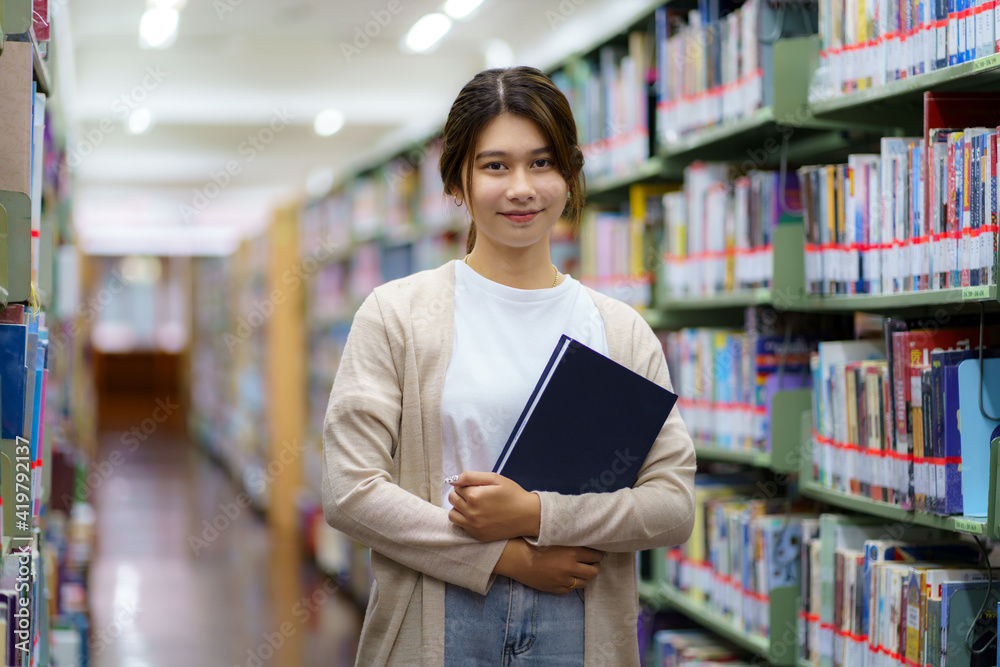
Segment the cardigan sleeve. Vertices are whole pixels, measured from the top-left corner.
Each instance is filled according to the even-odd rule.
[[[355,316],[333,385],[324,422],[324,447],[323,502],[325,518],[332,527],[356,539],[381,554],[419,572],[485,594],[494,580],[492,571],[507,541],[479,542],[448,520],[447,511],[402,488],[392,478],[403,410],[403,393],[377,296],[373,293],[365,301]]]
[[[626,552],[681,544],[689,539],[694,523],[694,478],[696,462],[692,440],[676,406],[669,415],[653,445],[633,487],[612,492],[566,495],[550,492],[537,492],[541,501],[539,537],[525,539],[538,546],[564,545],[590,547],[601,551]],[[652,330],[641,319],[633,328],[633,370],[668,389],[673,390],[661,345]]]

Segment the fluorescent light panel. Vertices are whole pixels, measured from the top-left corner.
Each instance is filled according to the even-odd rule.
[[[443,11],[451,18],[457,20],[463,19],[469,16],[482,4],[483,0],[447,0],[444,4]]]
[[[438,13],[432,13],[424,16],[412,27],[406,36],[404,42],[407,49],[416,53],[421,53],[429,50],[451,29],[452,21],[446,15]]]
[[[164,9],[154,8],[145,10],[140,23],[140,46],[145,49],[165,49],[172,45],[176,38],[179,19],[179,13],[177,9]]]

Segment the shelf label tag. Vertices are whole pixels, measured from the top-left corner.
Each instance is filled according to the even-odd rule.
[[[771,297],[771,292],[770,288],[764,287],[759,287],[754,292],[754,298],[757,303],[761,303],[770,301]]]
[[[962,296],[963,300],[980,300],[989,298],[990,294],[989,286],[982,285],[984,286],[964,287],[962,291]]]
[[[958,531],[973,533],[978,534],[983,534],[983,523],[980,521],[972,520],[961,518],[955,518],[954,521],[955,529]]]
[[[973,72],[979,72],[983,70],[990,69],[1000,65],[1000,54],[996,54],[989,57],[978,59],[973,63]]]

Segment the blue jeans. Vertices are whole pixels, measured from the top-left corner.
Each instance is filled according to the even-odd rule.
[[[487,595],[483,596],[462,587],[446,584],[445,613],[445,667],[543,667],[581,667],[584,663],[584,600],[583,589],[564,594],[555,594],[538,591],[506,577],[498,576]]]

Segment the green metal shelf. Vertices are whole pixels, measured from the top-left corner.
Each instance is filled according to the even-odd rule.
[[[704,460],[745,464],[766,468],[775,472],[789,473],[798,471],[802,465],[799,447],[801,440],[801,424],[806,414],[811,414],[811,399],[812,393],[810,389],[780,391],[773,396],[771,410],[771,452],[721,449],[695,440],[695,449],[697,457]]]
[[[754,290],[748,290],[682,299],[668,298],[662,300],[659,307],[666,310],[709,310],[721,308],[731,308],[770,304],[772,296],[771,290],[766,287]]]
[[[708,445],[701,445],[696,439],[695,444],[695,450],[698,460],[704,460],[731,463],[736,463],[768,468],[771,464],[771,456],[770,452],[722,449]]]
[[[674,609],[739,647],[764,658],[776,666],[792,666],[796,664],[795,654],[798,648],[797,633],[798,590],[794,587],[775,589],[770,596],[770,619],[771,635],[783,637],[787,631],[797,631],[792,652],[781,646],[772,646],[771,638],[751,635],[721,615],[706,603],[698,600],[666,583],[640,582],[640,597],[655,607]],[[783,618],[790,613],[790,620]]]
[[[988,517],[970,516],[941,516],[919,511],[906,510],[891,504],[864,498],[826,488],[814,480],[804,478],[800,483],[800,490],[803,495],[840,507],[901,522],[941,529],[947,531],[990,535]]]
[[[757,109],[753,114],[733,122],[710,127],[695,131],[667,144],[660,154],[666,159],[676,158],[701,149],[746,135],[758,133],[773,126],[775,119],[774,110],[770,107]]]
[[[1000,80],[1000,53],[983,58],[900,80],[889,82],[885,85],[840,95],[811,103],[810,108],[814,116],[821,119],[840,120],[879,126],[886,125],[886,119],[892,118],[896,125],[922,127],[922,94],[928,91],[986,90]]]
[[[635,170],[624,175],[613,177],[595,177],[587,186],[587,200],[596,198],[601,199],[620,193],[632,185],[643,182],[657,179],[663,176],[663,163],[660,158],[655,157],[648,160]]]
[[[939,306],[943,304],[953,304],[980,301],[993,307],[999,305],[997,286],[974,287],[892,294],[809,296],[804,298],[802,309],[812,311],[857,311],[868,310],[873,311],[894,310],[917,307]]]

